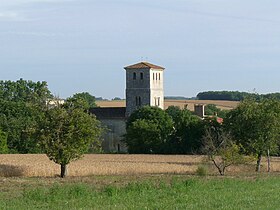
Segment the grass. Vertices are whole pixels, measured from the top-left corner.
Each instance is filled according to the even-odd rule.
[[[183,176],[160,175],[162,176],[145,176],[141,177],[117,176],[105,176],[89,177],[82,179],[68,179],[64,180],[52,179],[42,179],[30,178],[21,180],[21,184],[16,186],[18,179],[10,180],[5,192],[0,194],[0,209],[255,209],[279,209],[280,183],[279,177],[230,178],[230,177],[223,178],[213,177],[203,178]]]

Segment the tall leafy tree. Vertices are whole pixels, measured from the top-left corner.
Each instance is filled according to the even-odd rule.
[[[164,153],[165,148],[169,137],[173,129],[173,124],[172,120],[168,114],[161,109],[157,107],[152,107],[146,106],[139,109],[132,113],[127,122],[127,134],[125,135],[124,142],[127,144],[129,153],[143,153],[145,154],[150,153],[157,154]]]
[[[200,118],[192,114],[193,113],[186,109],[181,110],[180,107],[170,106],[166,111],[171,118],[174,124],[173,128],[174,128],[173,132],[169,138],[169,143],[166,149],[166,153],[183,154],[191,154],[198,153],[200,149],[201,143],[201,137],[203,133],[203,123]]]
[[[38,82],[28,81],[21,79],[17,81],[0,81],[0,126],[3,131],[7,134],[7,141],[9,152],[16,153],[35,153],[40,152],[35,135],[36,128],[38,120],[43,116],[42,111],[46,104],[47,99],[51,98],[52,96],[47,86],[47,82]]]
[[[67,166],[70,162],[81,158],[83,154],[87,152],[91,144],[99,145],[100,141],[101,127],[99,121],[93,116],[84,111],[84,109],[74,107],[73,108],[57,106],[46,111],[44,120],[41,123],[41,129],[39,135],[39,140],[40,144],[47,155],[49,159],[53,161],[61,166],[61,178],[65,177],[67,174]]]

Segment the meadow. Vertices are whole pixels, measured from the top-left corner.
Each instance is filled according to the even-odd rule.
[[[152,175],[148,176],[98,176],[83,178],[52,179],[48,178],[41,179],[35,178],[18,178],[2,180],[0,198],[0,209],[87,209],[192,209],[265,209],[275,210],[279,208],[280,182],[279,177],[270,176],[264,177],[236,178],[229,177],[225,178],[211,177],[195,177],[171,175]]]

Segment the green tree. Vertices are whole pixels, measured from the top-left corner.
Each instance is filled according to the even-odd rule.
[[[4,154],[8,153],[7,138],[7,134],[5,133],[1,130],[0,131],[0,154]]]
[[[96,102],[96,101],[95,97],[90,94],[91,93],[85,92],[81,92],[83,93],[77,93],[72,96],[72,100],[77,102],[81,101],[80,102],[84,103],[84,106],[88,108],[87,109],[93,108],[97,106],[95,102]]]
[[[143,153],[147,154],[148,153],[159,154],[164,153],[165,148],[169,137],[173,129],[173,123],[171,118],[161,109],[157,107],[152,107],[146,106],[139,109],[132,113],[127,122],[127,133],[125,136],[124,141],[128,147],[128,153]]]
[[[0,126],[3,131],[7,134],[7,142],[10,153],[20,153],[24,154],[29,153],[37,153],[41,152],[40,148],[37,143],[37,139],[35,135],[35,132],[38,126],[38,121],[43,117],[43,113],[42,109],[37,106],[33,104],[23,102],[19,102],[0,100]]]
[[[225,118],[227,113],[227,111],[223,110],[222,110],[215,105],[213,104],[209,104],[205,106],[205,115],[213,116],[217,116],[223,118]]]
[[[28,81],[21,79],[17,81],[0,81],[0,127],[7,135],[7,143],[9,148],[9,152],[16,153],[36,153],[40,152],[35,135],[37,125],[37,121],[43,116],[42,111],[45,107],[47,100],[53,97],[48,89],[46,82],[38,82]]]
[[[203,133],[203,123],[201,119],[188,110],[186,109],[181,110],[180,107],[170,106],[166,111],[173,121],[174,127],[172,134],[169,138],[168,144],[166,150],[167,153],[182,154],[192,154],[196,153],[200,150],[201,142],[200,140]]]
[[[257,164],[256,171],[260,172],[261,161],[263,155],[267,155],[268,159],[268,171],[270,171],[270,153],[275,151],[277,147],[277,142],[279,138],[280,130],[280,101],[272,99],[266,99],[259,102],[252,100],[248,99],[240,103],[238,107],[230,112],[226,120],[225,119],[225,124],[234,136],[245,148],[247,153],[251,153],[257,155]]]
[[[61,166],[61,178],[65,177],[67,174],[67,166],[70,162],[81,158],[83,154],[87,152],[91,144],[99,145],[100,143],[101,126],[94,116],[87,113],[82,109],[78,108],[71,108],[67,109],[59,106],[46,110],[45,119],[41,123],[41,129],[39,135],[40,144],[47,155],[49,159],[53,161]]]

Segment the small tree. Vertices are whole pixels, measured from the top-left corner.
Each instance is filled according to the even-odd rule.
[[[225,175],[226,168],[230,167],[231,165],[236,164],[244,163],[245,159],[244,158],[241,154],[240,151],[240,147],[236,144],[234,142],[230,134],[225,132],[221,129],[213,128],[213,127],[207,129],[203,137],[203,152],[207,155],[209,160],[213,162],[214,165],[222,176]]]
[[[70,162],[82,157],[82,155],[88,151],[90,145],[95,142],[99,142],[99,138],[101,133],[100,123],[96,119],[94,116],[90,115],[83,110],[78,108],[70,109],[66,109],[62,107],[58,106],[46,111],[44,120],[41,125],[42,127],[40,134],[40,143],[50,160],[54,161],[56,163],[61,165],[61,177],[64,178],[67,174],[67,166]]]
[[[246,100],[240,103],[238,107],[230,112],[226,118],[225,123],[227,128],[234,136],[238,141],[238,143],[242,144],[246,151],[253,154],[257,156],[257,162],[256,171],[260,172],[262,156],[267,154],[268,166],[268,171],[270,171],[270,153],[277,151],[277,142],[280,137],[280,101],[273,99],[266,99],[258,102],[254,100]]]

